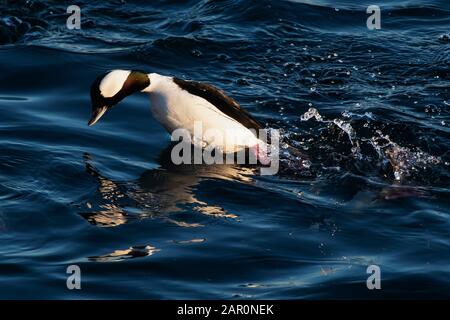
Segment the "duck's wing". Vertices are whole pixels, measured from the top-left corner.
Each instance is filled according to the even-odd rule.
[[[182,89],[192,94],[200,97],[208,101],[223,113],[250,129],[258,130],[263,128],[261,124],[257,121],[244,109],[233,99],[226,95],[225,92],[217,88],[210,84],[193,81],[189,81],[176,78],[172,80]]]

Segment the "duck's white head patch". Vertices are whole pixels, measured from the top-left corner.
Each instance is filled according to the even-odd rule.
[[[132,71],[126,70],[113,70],[106,75],[100,82],[99,88],[101,95],[105,98],[110,98],[116,95],[122,88],[124,84],[131,72]]]

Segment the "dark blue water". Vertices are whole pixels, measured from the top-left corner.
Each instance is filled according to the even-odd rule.
[[[81,30],[66,29],[68,1],[0,1],[0,298],[222,298],[226,299],[251,298],[422,298],[450,296],[450,91],[450,50],[449,46],[450,6],[447,0],[419,1],[377,1],[381,8],[381,30],[366,29],[366,8],[372,1],[269,1],[265,0],[181,1],[76,1],[81,8]],[[284,141],[303,150],[310,157],[311,167],[299,169],[286,158],[278,175],[261,177],[251,168],[220,165],[172,166],[168,133],[150,116],[148,97],[141,95],[130,96],[92,128],[86,126],[90,113],[89,88],[94,78],[106,70],[119,68],[141,70],[209,82],[225,90],[266,126],[282,129]],[[75,263],[82,270],[82,290],[68,290],[66,268]],[[375,264],[381,268],[381,290],[366,289],[366,267]]]

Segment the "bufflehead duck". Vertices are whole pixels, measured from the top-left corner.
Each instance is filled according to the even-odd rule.
[[[259,130],[264,127],[256,120],[233,99],[228,96],[221,90],[210,84],[184,80],[173,77],[133,70],[113,70],[97,78],[91,87],[92,116],[88,123],[89,127],[96,124],[103,115],[112,107],[131,94],[138,92],[148,93],[150,97],[152,115],[170,133],[177,129],[184,129],[188,131],[194,144],[198,146],[216,148],[225,153],[235,153],[245,148],[253,151],[259,161],[267,161],[267,145],[257,137]],[[219,133],[220,139],[213,135],[203,136],[199,139],[195,137],[194,127],[196,122],[201,124],[203,132],[214,130]]]

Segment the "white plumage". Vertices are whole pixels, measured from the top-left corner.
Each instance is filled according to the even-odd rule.
[[[194,144],[203,147],[209,146],[220,149],[224,152],[236,152],[245,147],[254,147],[259,141],[253,132],[237,121],[226,115],[209,102],[203,98],[192,94],[182,89],[173,82],[173,78],[154,73],[148,74],[150,81],[150,85],[142,91],[150,94],[151,108],[153,115],[163,126],[170,133],[177,129],[184,129],[188,131]],[[203,135],[199,140],[195,135],[194,126],[201,126]]]

